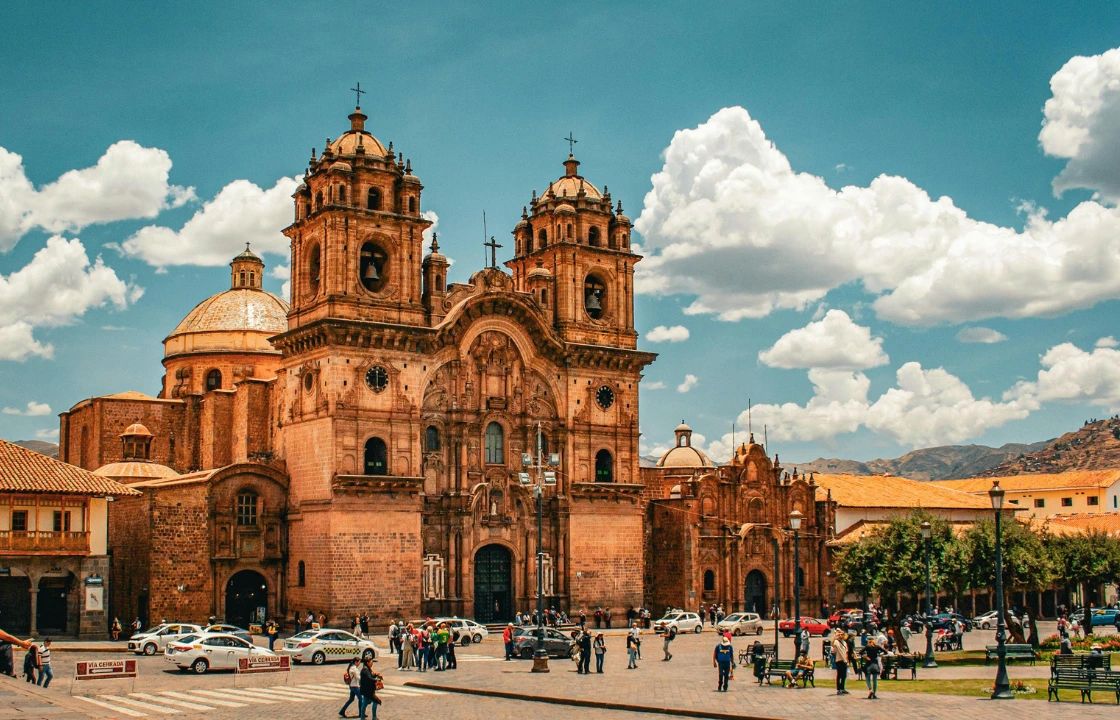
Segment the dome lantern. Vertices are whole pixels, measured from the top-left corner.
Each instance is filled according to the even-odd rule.
[[[263,261],[250,250],[250,244],[246,241],[246,249],[231,261],[231,289],[261,289],[261,284],[264,266]]]

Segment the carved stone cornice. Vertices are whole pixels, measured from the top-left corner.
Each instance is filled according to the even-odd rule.
[[[573,499],[587,499],[591,500],[602,499],[620,501],[625,499],[634,504],[640,498],[641,492],[645,489],[645,484],[637,484],[606,482],[578,482],[570,484],[570,494]]]
[[[403,493],[411,495],[418,495],[423,489],[424,477],[352,475],[336,474],[332,480],[331,487],[334,493],[352,494]]]

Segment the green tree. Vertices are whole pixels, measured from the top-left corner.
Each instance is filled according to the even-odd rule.
[[[1084,598],[1087,591],[1094,591],[1102,585],[1116,582],[1120,575],[1120,539],[1114,538],[1103,532],[1092,532],[1087,534],[1056,536],[1048,537],[1046,543],[1054,561],[1056,579],[1068,585],[1079,586]]]
[[[1007,600],[1012,592],[1019,590],[1040,590],[1050,585],[1054,578],[1054,559],[1041,534],[1036,532],[1027,524],[1006,518],[1001,524],[1002,577],[1005,602],[1004,620],[1011,634],[1013,643],[1025,643],[1026,639],[1017,619],[1013,620],[1006,611],[1010,604]],[[995,587],[995,520],[984,520],[973,525],[962,537],[969,561],[969,583],[972,588],[986,590]]]

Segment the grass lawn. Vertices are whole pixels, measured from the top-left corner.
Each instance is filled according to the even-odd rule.
[[[990,697],[990,680],[978,679],[954,679],[954,680],[880,681],[878,685],[880,692],[899,692],[959,695],[977,697]],[[1037,691],[1032,694],[1016,694],[1016,700],[1047,700],[1047,681],[1045,677],[1023,681]],[[1059,691],[1059,700],[1080,703],[1080,693],[1076,691]],[[854,695],[861,693],[865,687],[862,683],[856,684],[849,682],[850,692]],[[1094,701],[1099,696],[1102,701],[1114,700],[1114,695],[1107,691],[1094,694]]]

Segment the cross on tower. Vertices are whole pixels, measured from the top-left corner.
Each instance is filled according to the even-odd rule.
[[[496,249],[504,246],[495,242],[495,238],[491,235],[490,241],[485,243],[484,246],[490,248],[491,252],[491,268],[497,268],[496,259]]]
[[[574,139],[572,132],[570,131],[568,137],[563,139],[569,142],[570,154],[574,156],[574,144],[578,144],[578,140]]]
[[[361,94],[367,94],[367,91],[361,90],[359,81],[356,88],[351,88],[351,92],[352,91],[356,92],[356,98],[357,96],[356,105],[358,107],[360,107],[360,98]]]

